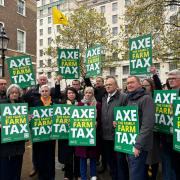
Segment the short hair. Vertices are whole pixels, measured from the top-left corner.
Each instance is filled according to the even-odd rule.
[[[104,78],[100,76],[97,76],[96,79],[97,81],[98,78],[102,80],[103,84],[104,82]]]
[[[8,88],[6,93],[7,97],[9,97],[11,92],[13,88],[16,88],[19,92],[19,97],[21,97],[23,92],[22,93],[22,89],[16,84],[11,84]]]
[[[170,75],[175,75],[179,77],[180,77],[180,70],[179,69],[175,69],[171,71],[168,73],[168,77]]]
[[[135,78],[140,85],[141,83],[140,78],[136,76],[132,75],[130,77],[129,75],[127,79],[131,78]]]
[[[108,76],[107,75],[106,80],[111,79],[113,79],[114,80],[116,85],[118,86],[118,84],[116,78],[113,76]]]
[[[71,82],[75,81],[79,83],[80,85],[80,80],[76,79],[75,79]]]
[[[50,92],[50,87],[46,84],[42,85],[40,88],[40,93],[44,87],[47,87],[49,90]]]

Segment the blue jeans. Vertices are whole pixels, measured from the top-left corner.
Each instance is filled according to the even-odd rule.
[[[138,155],[140,156],[136,157],[133,155],[128,155],[129,168],[130,172],[130,179],[133,180],[145,180],[146,178],[146,167],[145,165],[147,156],[147,152],[143,151]]]
[[[81,180],[87,180],[87,158],[80,158],[80,166]],[[96,176],[96,159],[90,158],[90,175],[91,177]]]

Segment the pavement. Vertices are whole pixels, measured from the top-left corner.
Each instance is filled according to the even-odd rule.
[[[33,176],[34,177],[29,177],[29,173],[31,172],[32,168],[32,146],[30,142],[27,142],[26,144],[26,148],[24,156],[23,164],[22,169],[21,180],[38,180],[37,175]],[[64,172],[60,169],[62,169],[62,165],[58,162],[57,155],[57,149],[56,151],[56,163],[55,161],[56,175],[55,180],[63,180],[63,174]],[[106,170],[106,172],[100,175],[98,175],[98,180],[111,180],[111,179],[108,172]]]

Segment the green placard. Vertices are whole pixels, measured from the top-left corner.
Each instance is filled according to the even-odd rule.
[[[96,144],[96,107],[92,106],[72,106],[70,112],[71,116],[70,121],[69,142],[69,145],[76,146],[95,146]]]
[[[80,76],[80,64],[79,53],[79,49],[62,49],[58,48],[58,66],[59,72],[63,77],[65,79],[78,79]]]
[[[146,74],[150,73],[149,69],[152,64],[152,37],[149,33],[148,35],[140,36],[136,38],[130,39],[129,40],[129,51],[130,69],[130,74],[133,75],[139,75]]]
[[[115,151],[123,152],[126,153],[130,154],[134,154],[134,145],[136,141],[136,137],[138,136],[139,132],[139,128],[138,111],[138,107],[134,106],[128,106],[124,107],[115,107],[114,110],[114,119],[116,123],[115,134],[115,148],[114,146]]]
[[[17,84],[22,88],[31,87],[29,86],[34,86],[36,83],[33,69],[31,57],[29,56],[19,56],[15,57],[7,58],[6,61],[8,66],[8,70],[10,74],[10,79],[12,84]]]
[[[4,143],[17,141],[26,140],[30,138],[29,128],[28,123],[29,125],[28,118],[28,105],[25,103],[18,103],[16,104],[1,104],[1,143]]]
[[[35,142],[46,141],[50,140],[50,138],[52,130],[52,121],[53,111],[53,107],[49,106],[43,106],[39,107],[36,107],[30,108],[30,114],[32,117],[31,121],[30,122],[31,136],[32,142]]]
[[[174,113],[172,114],[174,114],[173,123],[173,149],[180,152],[180,100],[177,100],[173,101],[173,109]]]
[[[154,93],[155,112],[155,123],[154,130],[159,132],[166,133],[168,134],[173,133],[173,116],[172,107],[173,101],[177,99],[178,95],[178,90],[155,90]]]
[[[52,131],[51,138],[54,139],[68,139],[69,135],[70,118],[70,111],[71,105],[63,104],[54,104],[53,107],[54,109],[53,114]]]
[[[102,46],[100,45],[93,47],[86,50],[86,75],[87,79],[89,77],[96,76],[100,74],[101,74],[101,52]]]

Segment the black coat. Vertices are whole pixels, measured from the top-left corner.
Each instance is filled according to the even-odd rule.
[[[4,143],[2,145],[0,142],[0,157],[6,157],[19,155],[23,155],[25,151],[25,141],[18,141],[14,142]],[[2,100],[1,98],[0,103],[0,104],[9,103],[11,103],[9,99],[4,99]],[[20,99],[15,102],[17,103],[22,103],[24,102]],[[1,132],[1,127],[0,129],[0,134]]]

